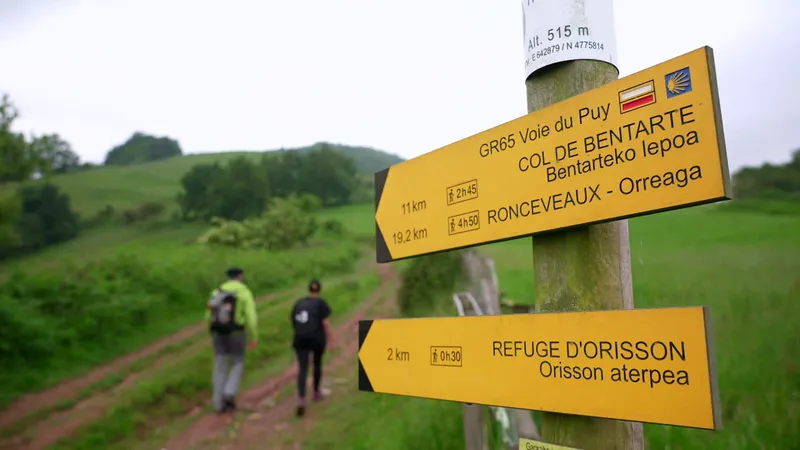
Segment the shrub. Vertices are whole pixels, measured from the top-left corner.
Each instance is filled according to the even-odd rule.
[[[288,249],[300,244],[306,244],[316,231],[317,225],[315,218],[301,207],[303,201],[294,197],[285,199],[275,198],[271,200],[269,209],[262,216],[241,221],[226,220],[216,217],[212,219],[212,228],[199,238],[198,242],[214,246],[225,246],[235,248],[260,248],[272,250],[281,250]]]
[[[398,301],[402,312],[406,315],[413,315],[422,310],[430,310],[437,297],[445,296],[448,300],[461,274],[461,251],[452,251],[419,257],[412,260],[402,274],[402,283],[398,295]]]
[[[92,228],[110,222],[114,218],[116,211],[112,205],[108,204],[100,210],[96,212],[93,216],[88,219],[83,221],[81,225],[82,228]]]
[[[344,233],[345,229],[343,223],[335,219],[329,219],[322,223],[322,231],[326,234],[333,237],[341,237]]]
[[[126,225],[130,225],[151,220],[161,215],[166,208],[164,204],[156,202],[145,202],[135,208],[127,209],[122,212],[122,217],[123,221]]]

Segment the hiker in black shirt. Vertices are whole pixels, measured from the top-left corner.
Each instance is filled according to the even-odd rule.
[[[303,416],[305,409],[306,382],[309,363],[309,356],[313,355],[314,402],[321,400],[320,385],[322,374],[322,358],[327,343],[334,344],[328,318],[331,313],[330,306],[320,297],[321,283],[316,280],[312,280],[308,287],[309,294],[295,303],[291,313],[291,320],[294,328],[293,347],[297,355],[299,370],[297,382],[299,401],[297,409],[297,416]]]

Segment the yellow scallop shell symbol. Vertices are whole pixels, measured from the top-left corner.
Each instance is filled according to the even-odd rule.
[[[685,72],[681,71],[674,74],[670,77],[667,83],[667,89],[673,94],[678,94],[684,91],[688,87],[689,83],[689,77]]]

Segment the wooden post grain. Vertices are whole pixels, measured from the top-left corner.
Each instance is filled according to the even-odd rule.
[[[533,254],[536,312],[560,312],[617,309],[632,309],[634,305],[630,261],[630,248],[627,219],[610,223],[590,226],[533,238]],[[642,424],[561,414],[544,413],[541,426],[542,441],[581,449],[604,450],[643,450]],[[526,80],[528,112],[532,112],[581,93],[601,86],[617,79],[619,73],[615,67],[605,62],[590,60],[576,60],[552,65],[536,71]]]

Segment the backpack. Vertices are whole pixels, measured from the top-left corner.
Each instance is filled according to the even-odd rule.
[[[296,305],[293,312],[293,317],[295,336],[299,338],[312,338],[317,336],[319,332],[320,324],[314,310],[313,300],[307,298],[299,301]]]
[[[243,329],[243,327],[235,322],[235,318],[237,303],[237,299],[235,294],[229,291],[225,291],[220,287],[217,293],[210,298],[207,303],[207,307],[211,312],[211,319],[210,330],[220,333],[227,334],[234,330]]]

